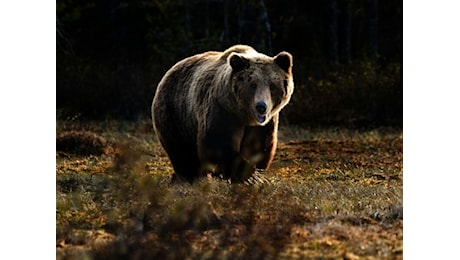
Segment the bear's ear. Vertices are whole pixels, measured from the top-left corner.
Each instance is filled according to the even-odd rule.
[[[249,60],[244,57],[241,56],[236,53],[231,53],[228,58],[229,63],[232,68],[234,72],[240,71],[249,67]]]
[[[290,74],[291,74],[292,69],[293,61],[292,55],[287,52],[283,51],[284,52],[281,52],[277,55],[274,58],[275,63],[286,72]]]

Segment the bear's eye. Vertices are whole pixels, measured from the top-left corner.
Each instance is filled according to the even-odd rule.
[[[254,83],[253,83],[251,84],[250,85],[250,89],[255,90],[257,87],[258,86]]]
[[[272,83],[270,85],[270,90],[272,91],[276,90],[276,85]]]

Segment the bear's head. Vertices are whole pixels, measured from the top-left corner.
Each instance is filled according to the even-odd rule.
[[[271,57],[258,53],[254,52],[241,53],[233,52],[228,56],[227,61],[231,68],[231,87],[237,102],[239,112],[245,122],[249,125],[266,125],[289,101],[294,89],[292,70],[293,63],[292,59],[292,55],[287,52],[282,52],[275,56]]]

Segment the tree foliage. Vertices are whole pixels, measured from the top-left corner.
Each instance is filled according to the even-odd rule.
[[[176,62],[185,57],[208,50],[223,50],[232,45],[239,43],[251,45],[260,52],[272,55],[284,50],[291,52],[294,57],[294,76],[296,87],[293,100],[282,116],[286,121],[298,124],[354,122],[361,119],[374,124],[402,123],[402,1],[352,0],[307,1],[299,0],[284,1],[264,0],[170,0],[166,1],[128,0],[58,0],[57,5],[57,101],[58,117],[64,118],[77,116],[90,119],[112,118],[131,119],[149,116],[149,110],[156,86],[166,71]]]

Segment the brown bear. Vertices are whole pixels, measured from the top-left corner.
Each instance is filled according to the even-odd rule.
[[[291,54],[283,51],[273,58],[257,52],[250,46],[236,45],[222,52],[211,51],[195,55],[178,62],[166,73],[158,85],[152,105],[152,114],[154,129],[158,138],[168,155],[175,172],[172,180],[185,180],[191,182],[198,177],[211,173],[230,178],[232,182],[241,182],[249,178],[255,170],[268,168],[274,156],[277,144],[277,133],[279,112],[289,101],[294,89],[292,70],[293,63]]]

